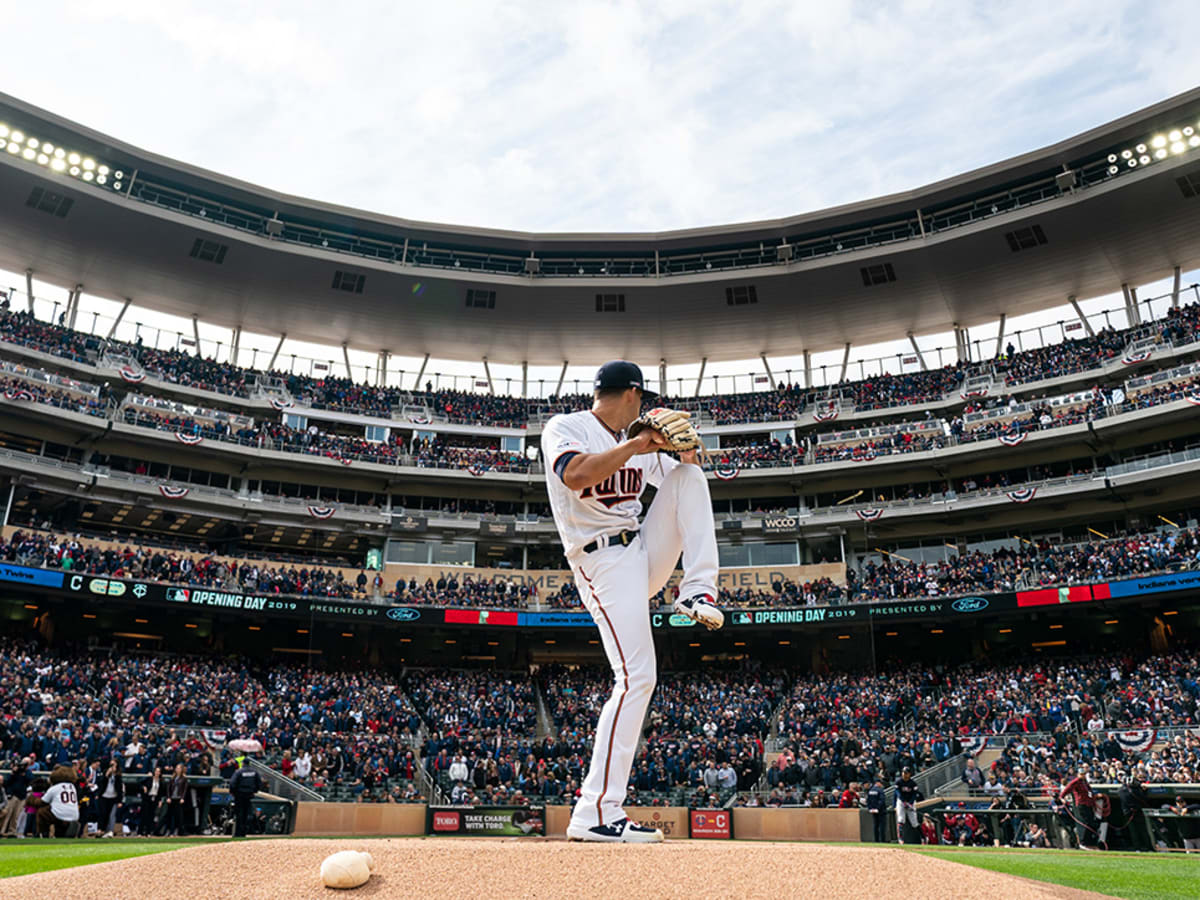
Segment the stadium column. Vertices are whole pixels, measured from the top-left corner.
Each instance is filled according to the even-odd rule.
[[[923,354],[920,349],[911,330],[907,334],[910,344],[916,356],[922,371],[928,371],[928,367],[926,364]],[[807,354],[806,356],[806,364],[807,362]]]
[[[347,342],[342,342],[343,358],[347,379],[353,382],[353,376],[350,362],[348,354],[348,347]]]
[[[804,377],[805,381],[804,386],[806,390],[813,388],[812,377],[812,373],[811,352],[806,349],[803,354],[804,364]]]
[[[660,358],[659,373],[659,384],[658,389],[659,393],[665,397],[667,394],[667,365],[664,358]]]
[[[1082,312],[1079,306],[1075,295],[1069,295],[1068,300],[1074,311],[1081,322],[1089,338],[1095,338],[1094,331],[1090,323]]]
[[[996,346],[995,357],[999,357],[1003,348],[1006,329],[1006,313],[1001,312],[998,324],[998,332],[996,342]]]
[[[1179,304],[1179,298],[1181,286],[1181,266],[1175,266],[1173,273],[1172,308],[1178,308]]]
[[[522,361],[521,368],[522,375],[521,380],[521,397],[524,399],[528,397],[528,361]]]
[[[487,357],[486,356],[482,358],[482,362],[489,389],[489,394],[494,395],[495,393],[494,386]]]
[[[694,393],[694,397],[699,397],[701,392],[701,388],[705,372],[707,361],[707,357],[703,357],[701,362],[696,384],[696,388]]]
[[[1124,297],[1125,309],[1127,316],[1127,324],[1131,327],[1141,324],[1140,314],[1137,306],[1136,293],[1136,289],[1130,287],[1126,282],[1121,285]]]
[[[198,314],[193,314],[192,318],[193,322],[193,335],[195,342],[197,357],[203,357],[200,339],[200,335],[198,325]]]
[[[279,340],[275,349],[266,367],[267,371],[271,371],[274,367],[276,360],[287,337],[287,333],[285,332],[280,334]]]
[[[118,314],[115,318],[106,336],[105,340],[111,340],[131,303],[131,298],[126,298]]]
[[[430,354],[427,352],[424,356],[424,358],[416,377],[413,390],[420,390],[420,384],[430,358]]]
[[[228,359],[229,363],[235,366],[238,364],[238,359],[240,352],[240,340],[242,332],[242,328],[239,324],[231,330],[231,334]]]
[[[774,388],[776,382],[772,371],[767,361],[765,353],[759,355],[764,366],[764,368],[768,376],[770,388]]]
[[[32,314],[34,311],[34,297],[32,277],[33,271],[30,267],[25,270],[27,294],[27,303],[28,311]]]
[[[966,329],[958,325],[958,323],[953,323],[953,328],[955,337],[957,360],[959,362],[970,362],[969,341],[969,337]]]
[[[569,364],[569,360],[564,360],[556,388],[555,393],[556,397],[560,395],[566,372]]]
[[[68,301],[69,313],[67,320],[67,328],[74,330],[79,306],[79,302],[83,288],[83,284],[76,284],[74,289]]]
[[[843,359],[842,361],[839,378],[839,383],[845,381],[851,348],[851,342],[845,342]]]

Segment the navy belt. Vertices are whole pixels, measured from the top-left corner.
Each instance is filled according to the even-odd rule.
[[[623,546],[628,546],[639,533],[637,530],[625,530],[613,535],[602,535],[595,540],[583,546],[582,553],[589,553],[614,545],[619,544]]]

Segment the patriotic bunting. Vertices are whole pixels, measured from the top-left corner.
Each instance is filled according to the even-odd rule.
[[[1009,433],[998,435],[999,442],[1006,446],[1013,447],[1020,445],[1026,438],[1026,433],[1022,432],[1016,433]]]
[[[472,464],[467,467],[467,471],[473,476],[480,477],[484,475],[488,469],[483,466]]]
[[[1189,404],[1200,406],[1200,395],[1192,396],[1194,395],[1185,395],[1185,398]]]
[[[853,461],[860,462],[872,461],[877,458],[877,454],[874,449],[870,449],[861,454],[852,454],[851,458]]]
[[[839,409],[837,405],[833,404],[818,404],[813,413],[813,417],[815,421],[820,422],[832,421],[838,417]]]
[[[194,446],[200,444],[203,440],[203,436],[196,434],[187,434],[180,432],[176,432],[175,435],[180,442],[190,446]]]
[[[1149,359],[1152,354],[1151,350],[1144,350],[1133,353],[1126,353],[1122,359],[1122,363],[1126,365],[1135,365],[1144,362]]]
[[[4,395],[8,400],[15,401],[21,401],[32,402],[36,399],[34,394],[29,390],[22,388],[12,388],[4,390]]]
[[[1005,493],[1013,502],[1022,504],[1027,503],[1034,499],[1037,489],[1036,487],[1031,487],[1013,490]]]
[[[1108,737],[1118,743],[1125,752],[1143,753],[1149,750],[1156,740],[1157,734],[1156,729],[1139,729],[1137,730],[1108,732]]]
[[[876,521],[882,517],[884,510],[875,508],[855,510],[856,517],[865,522],[871,522]]]
[[[430,425],[432,420],[428,416],[422,415],[411,415],[409,418],[412,423],[418,425]]]
[[[340,462],[345,466],[350,466],[353,462],[352,458],[348,457],[341,457]]]
[[[190,489],[186,487],[175,486],[164,484],[160,484],[157,488],[163,497],[170,499],[181,499],[185,497],[190,493]]]
[[[735,463],[722,463],[713,468],[713,473],[716,478],[723,481],[730,481],[736,478],[740,472],[740,466]]]
[[[282,411],[293,408],[295,404],[293,401],[272,397],[270,400],[270,405],[278,411]]]
[[[960,394],[961,399],[965,400],[980,397],[988,396],[988,388],[984,387],[962,391]]]
[[[330,519],[335,513],[336,509],[332,507],[310,506],[306,506],[309,514],[316,519]]]
[[[961,738],[960,741],[964,753],[971,756],[975,756],[985,748],[987,741],[987,737],[983,735],[973,735]]]
[[[144,381],[146,377],[145,372],[137,370],[128,365],[122,365],[119,370],[120,377],[125,381],[132,384],[138,384]]]

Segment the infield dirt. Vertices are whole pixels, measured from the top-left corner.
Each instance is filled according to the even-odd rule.
[[[659,845],[577,844],[559,840],[422,838],[348,839],[263,839],[191,847],[170,852],[7,879],[0,883],[0,893],[8,900],[43,900],[48,896],[82,898],[204,897],[255,900],[259,898],[408,897],[432,898],[527,897],[569,900],[592,898],[822,897],[891,897],[1029,900],[1081,900],[1103,895],[1008,876],[892,848],[783,843],[672,841]],[[367,885],[348,892],[324,888],[318,875],[321,860],[342,849],[370,850],[378,866]]]

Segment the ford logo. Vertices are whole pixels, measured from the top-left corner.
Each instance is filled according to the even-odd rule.
[[[952,602],[952,609],[961,613],[971,613],[981,611],[987,608],[989,604],[988,599],[981,597],[961,597]]]
[[[410,621],[419,619],[420,615],[420,611],[415,609],[403,607],[392,607],[387,612],[387,617],[395,621]]]
[[[672,614],[668,620],[671,627],[691,627],[696,623],[690,618],[681,614]]]

